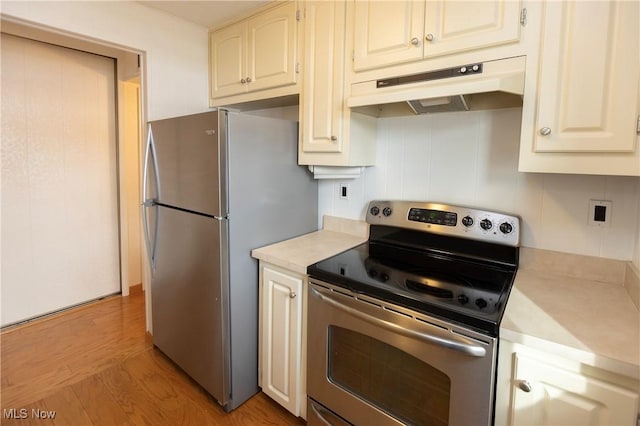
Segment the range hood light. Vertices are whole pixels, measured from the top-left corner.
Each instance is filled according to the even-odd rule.
[[[436,106],[447,105],[452,103],[451,97],[440,97],[436,98],[426,99],[421,99],[417,101],[422,107],[429,107]]]
[[[460,95],[453,96],[441,97],[407,101],[407,103],[413,112],[417,115],[428,113],[462,111],[469,111],[470,109],[467,101],[464,96]]]

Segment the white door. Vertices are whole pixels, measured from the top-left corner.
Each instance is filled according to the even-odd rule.
[[[113,59],[2,34],[2,181],[1,199],[2,211],[2,255],[1,322],[3,326],[41,315],[120,291],[119,240],[117,197],[115,102],[115,65]]]
[[[302,313],[301,296],[303,281],[301,277],[285,274],[276,270],[264,267],[262,271],[261,320],[261,371],[262,377],[261,384],[263,392],[297,416],[300,414],[300,387],[301,373],[300,369],[302,341]]]

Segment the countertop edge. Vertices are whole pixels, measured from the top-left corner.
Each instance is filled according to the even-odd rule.
[[[327,229],[323,229],[294,238],[251,250],[251,257],[289,270],[301,274],[306,274],[308,266],[363,243],[368,240],[368,235],[347,233]]]
[[[600,368],[604,370],[640,381],[640,365],[636,365],[592,352],[548,340],[505,328],[500,330],[500,338],[515,343],[521,344],[543,352],[569,359],[594,367]]]

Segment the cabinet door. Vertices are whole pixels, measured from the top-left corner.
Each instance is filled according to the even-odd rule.
[[[534,143],[534,152],[633,152],[636,142],[638,77],[640,68],[640,3],[636,1],[552,1],[546,3],[541,51]]]
[[[276,7],[258,15],[248,21],[249,46],[248,59],[248,81],[249,91],[261,90],[295,83],[297,78],[296,71],[296,5],[293,1],[284,5]]]
[[[392,1],[368,0],[356,0],[354,7],[354,41],[353,70],[358,71],[422,59],[423,55],[424,15],[425,2],[412,0]]]
[[[639,395],[614,384],[572,372],[517,353],[515,357],[513,398],[511,424],[519,425],[634,425],[637,419]],[[524,382],[530,387],[528,391],[522,390],[519,386]]]
[[[302,109],[301,132],[302,152],[342,152],[342,122],[344,102],[344,54],[345,16],[346,2],[320,1],[306,3],[305,12],[304,80],[301,98]]]
[[[216,98],[247,92],[246,78],[247,74],[246,66],[247,32],[246,23],[239,23],[211,33],[210,36],[210,83],[211,97]]]
[[[285,274],[265,266],[263,267],[261,305],[262,330],[260,334],[261,342],[261,382],[263,392],[297,416],[300,415],[300,377],[302,338],[302,291],[303,279],[297,276]]]
[[[520,2],[511,0],[487,0],[475,1],[429,0],[426,7],[425,25],[424,54],[425,58],[455,53],[519,41],[520,33]]]

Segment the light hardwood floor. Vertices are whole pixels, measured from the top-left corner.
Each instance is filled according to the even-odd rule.
[[[293,416],[261,392],[237,409],[227,415],[213,399],[152,345],[145,332],[144,317],[144,294],[139,291],[127,297],[113,297],[45,319],[4,331],[0,336],[1,352],[0,363],[1,383],[0,406],[2,410],[0,421],[2,425],[157,425],[305,425],[304,421]],[[38,410],[43,417],[52,411],[56,412],[53,419],[37,418]]]

